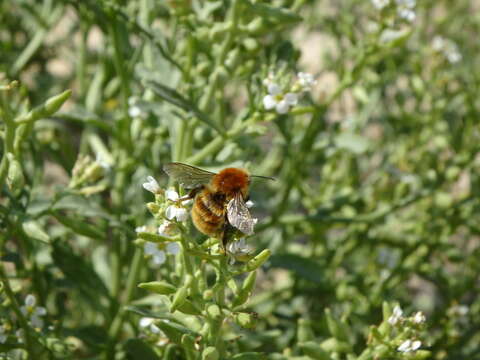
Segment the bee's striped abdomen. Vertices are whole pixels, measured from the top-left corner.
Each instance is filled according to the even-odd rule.
[[[210,236],[217,236],[222,231],[225,220],[225,212],[224,201],[207,189],[203,189],[195,198],[194,204],[192,208],[192,219],[195,226],[203,233]]]

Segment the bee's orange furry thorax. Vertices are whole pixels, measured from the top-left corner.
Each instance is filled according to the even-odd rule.
[[[241,192],[245,197],[248,192],[248,188],[250,180],[249,175],[246,171],[241,169],[235,168],[226,168],[214,176],[212,180],[211,185],[214,191],[223,193],[227,195],[227,197],[233,197],[234,193]]]

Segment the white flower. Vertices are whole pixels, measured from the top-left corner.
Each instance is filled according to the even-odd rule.
[[[177,229],[175,224],[169,221],[165,221],[159,226],[158,230],[158,234],[165,237],[170,237],[174,235],[175,235]]]
[[[372,3],[374,7],[380,10],[381,10],[390,4],[390,0],[371,0]]]
[[[179,198],[179,194],[176,191],[172,189],[168,189],[165,194],[167,199],[174,202],[178,201],[180,197]]]
[[[288,112],[291,106],[295,106],[298,101],[298,97],[296,93],[290,93],[282,94],[280,87],[274,83],[270,83],[268,86],[268,92],[270,93],[263,98],[263,104],[266,110],[270,110],[274,109],[280,114],[284,114]]]
[[[464,305],[453,305],[449,310],[449,315],[454,316],[458,316],[462,317],[467,315],[469,311],[469,310],[468,306]]]
[[[309,73],[299,72],[297,75],[298,79],[298,83],[300,84],[304,91],[306,90],[310,90],[312,86],[313,86],[316,84],[316,80],[315,80],[313,75]]]
[[[458,49],[458,47],[453,41],[446,39],[438,35],[433,38],[432,45],[433,50],[443,53],[443,54],[449,62],[453,64],[459,62],[462,58],[462,56]]]
[[[162,265],[166,260],[166,255],[165,251],[161,250],[156,243],[150,242],[146,242],[144,245],[144,251],[146,255],[151,257],[151,266],[157,266]],[[166,252],[170,254],[175,255],[180,251],[180,245],[175,242],[171,242],[166,245]]]
[[[1,326],[0,327],[0,344],[4,344],[7,340],[8,336],[6,333],[6,330],[4,325],[3,325]]]
[[[405,8],[401,8],[399,9],[398,10],[398,16],[402,18],[409,22],[413,22],[414,21],[416,17],[416,13],[413,10]]]
[[[143,232],[147,232],[148,229],[146,225],[142,225],[144,226],[137,227],[135,228],[135,232],[138,233]]]
[[[422,341],[417,340],[415,341],[413,341],[411,347],[412,351],[414,351],[420,348],[422,343],[420,342]]]
[[[42,328],[44,324],[42,317],[48,313],[44,307],[36,306],[36,299],[34,295],[30,294],[25,298],[25,305],[21,307],[21,311],[23,315],[29,318],[31,325],[35,328]]]
[[[411,350],[411,340],[405,340],[397,349],[398,351],[403,352],[410,352]]]
[[[418,312],[414,314],[413,318],[413,322],[417,324],[425,323],[426,319],[425,315],[421,312]]]
[[[31,325],[35,328],[41,329],[43,327],[44,323],[44,321],[38,316],[32,315],[30,319],[30,321]]]
[[[166,251],[171,254],[174,255],[178,254],[180,251],[180,245],[176,242],[169,242],[166,247]]]
[[[455,49],[450,49],[450,50],[446,52],[446,57],[449,62],[453,64],[458,62],[462,59],[462,55]]]
[[[416,0],[397,0],[396,2],[398,7],[397,10],[398,16],[410,22],[414,21],[416,17],[416,14],[413,9],[415,8],[416,4]]]
[[[158,183],[152,176],[148,176],[147,178],[147,182],[143,183],[142,185],[144,189],[151,192],[155,194],[155,193],[159,192],[160,188],[159,184]]]
[[[436,51],[441,51],[445,48],[446,40],[441,36],[438,35],[434,37],[432,41],[432,48]]]
[[[176,220],[181,222],[187,220],[188,216],[188,213],[186,209],[182,207],[179,207],[175,205],[172,205],[168,206],[165,212],[165,215],[168,220],[172,220],[176,217]]]
[[[249,259],[253,252],[253,248],[246,244],[245,238],[241,238],[240,240],[234,241],[231,242],[227,244],[227,252],[231,255],[237,260],[242,261],[246,261]]]
[[[464,305],[459,305],[457,306],[456,307],[456,311],[459,315],[464,316],[468,314],[469,310],[468,306]]]
[[[166,260],[166,256],[165,252],[159,249],[156,243],[150,242],[146,242],[144,245],[144,251],[146,255],[151,256],[151,264],[154,266],[158,266],[163,264]]]
[[[106,157],[100,154],[97,154],[96,156],[96,160],[97,164],[99,164],[105,171],[109,171],[111,168],[112,167],[110,162],[105,158]]]
[[[248,207],[246,208],[250,208],[254,206],[254,202],[250,200],[249,200],[244,204]]]
[[[155,319],[152,318],[142,317],[139,322],[139,326],[142,328],[148,328],[151,332],[155,334],[159,334],[161,331],[154,323]]]
[[[408,353],[414,351],[415,351],[421,347],[421,341],[417,340],[414,341],[408,340],[404,341],[397,349],[399,352]]]
[[[416,0],[396,0],[396,2],[398,6],[402,6],[410,9],[415,7],[416,5]]]
[[[396,30],[390,29],[386,28],[388,29],[383,30],[381,34],[379,39],[380,43],[385,44],[390,43],[397,40],[406,35],[408,31],[406,30]]]
[[[401,318],[403,314],[403,313],[402,309],[398,306],[395,306],[392,314],[389,318],[388,320],[389,324],[394,325],[396,325]]]
[[[24,329],[19,329],[15,332],[16,338],[17,336],[17,340],[19,343],[23,343],[24,341]]]
[[[141,109],[137,106],[131,106],[130,108],[129,106],[128,112],[129,116],[133,118],[135,117],[139,117],[143,114],[142,113]]]

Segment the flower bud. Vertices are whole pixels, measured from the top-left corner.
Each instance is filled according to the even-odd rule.
[[[58,95],[52,97],[45,101],[45,103],[40,106],[36,107],[24,116],[22,116],[15,120],[18,123],[27,123],[35,121],[40,119],[49,117],[58,111],[63,104],[71,95],[71,90],[67,90],[62,93]]]
[[[253,38],[245,38],[242,43],[245,48],[248,52],[256,52],[260,47],[260,46],[257,40]]]
[[[215,319],[219,318],[222,314],[220,307],[216,304],[212,304],[208,306],[206,311],[210,318]]]
[[[53,353],[58,356],[65,357],[69,357],[71,356],[69,344],[64,343],[59,339],[50,337],[45,339],[45,344],[48,349]]]
[[[236,68],[240,61],[241,57],[240,50],[237,48],[235,48],[228,53],[225,62],[225,66],[228,68],[232,69]]]
[[[243,328],[250,329],[254,328],[256,325],[258,317],[258,313],[249,313],[239,312],[234,315],[234,319],[235,323]]]
[[[253,34],[257,34],[264,30],[265,26],[265,22],[263,18],[261,17],[255,17],[248,25],[247,23],[246,29],[249,33]]]
[[[329,308],[325,309],[325,313],[327,322],[327,325],[331,334],[337,339],[343,341],[348,342],[351,337],[349,334],[349,330],[346,324],[342,322],[333,316]]]
[[[310,341],[306,342],[302,342],[298,344],[300,348],[304,353],[304,354],[313,359],[324,360],[331,360],[331,358],[326,351],[322,349],[318,343],[313,341]]]
[[[299,318],[297,324],[297,336],[298,342],[304,343],[306,342],[313,341],[314,339],[314,335],[311,326],[311,321],[301,318]]]
[[[387,345],[383,344],[376,346],[373,350],[373,354],[375,359],[382,359],[386,357],[390,350],[390,349]]]
[[[181,344],[182,338],[185,334],[194,336],[194,334],[192,331],[178,324],[171,322],[162,321],[158,321],[154,324],[162,330],[169,340],[176,344]]]
[[[152,214],[152,215],[156,215],[160,210],[160,206],[157,204],[153,202],[150,202],[146,205],[148,209]]]
[[[170,312],[172,313],[176,311],[185,301],[188,294],[188,290],[189,290],[187,286],[182,286],[176,293],[173,299],[172,303],[170,307]]]
[[[340,341],[335,338],[332,337],[327,339],[320,343],[321,348],[330,353],[331,352],[341,352],[345,353],[350,351],[352,347],[348,344],[344,342]]]
[[[244,304],[247,300],[250,295],[255,284],[256,278],[256,272],[252,271],[246,278],[243,283],[242,287],[233,301],[233,306],[236,307]]]
[[[415,360],[421,360],[430,358],[431,356],[432,355],[430,351],[426,350],[417,350],[414,354],[410,355],[410,359]]]
[[[219,358],[219,354],[217,350],[213,347],[206,347],[202,353],[202,360],[218,360]]]
[[[203,292],[203,298],[205,301],[209,301],[213,299],[214,293],[211,289],[208,289]]]
[[[268,249],[266,249],[252,259],[247,263],[246,264],[244,268],[249,272],[253,271],[257,269],[261,266],[267,261],[271,254],[271,251]]]
[[[12,153],[7,153],[8,165],[8,171],[6,181],[9,188],[12,191],[20,190],[24,185],[24,178],[21,165]]]
[[[192,302],[190,300],[186,299],[184,302],[179,305],[178,305],[177,309],[185,314],[192,315],[201,315],[202,313],[200,309]]]
[[[189,355],[187,358],[196,358],[197,351],[197,345],[193,336],[189,334],[184,334],[181,339],[181,344],[183,348]]]
[[[153,282],[141,283],[138,286],[138,287],[146,290],[154,292],[158,294],[162,294],[166,295],[174,293],[178,290],[177,289],[176,287],[166,282],[160,281],[151,281]]]

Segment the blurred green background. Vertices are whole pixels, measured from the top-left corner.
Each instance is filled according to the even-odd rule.
[[[370,326],[382,323],[382,303],[400,304],[407,315],[422,310],[427,320],[420,337],[430,359],[480,359],[479,238],[479,153],[480,146],[479,57],[480,3],[468,0],[406,1],[263,1],[241,0],[221,1],[7,0],[0,3],[0,127],[2,164],[0,182],[0,240],[4,280],[8,279],[19,303],[31,292],[47,310],[46,319],[50,327],[38,336],[55,339],[38,358],[184,359],[180,344],[144,342],[139,350],[132,339],[141,338],[138,313],[124,312],[119,323],[114,322],[129,304],[154,309],[158,305],[145,290],[126,288],[134,259],[135,227],[154,224],[144,204],[154,198],[140,186],[150,174],[165,188],[169,180],[160,168],[165,162],[180,161],[214,171],[229,166],[247,167],[252,173],[276,177],[276,182],[252,182],[251,198],[256,205],[250,211],[259,219],[255,235],[247,240],[258,251],[267,248],[274,254],[257,275],[257,286],[247,306],[260,315],[254,331],[235,328],[225,335],[233,354],[240,351],[264,352],[268,358],[315,358],[297,344],[310,338],[319,343],[333,336],[325,314],[326,307],[348,326],[348,348],[327,350],[331,359],[356,359],[372,344]],[[261,101],[268,92],[263,82],[271,75],[286,90],[300,71],[312,73],[317,82],[286,115],[266,110]],[[20,119],[32,108],[69,88],[73,93],[58,112],[41,115],[16,127],[15,144],[9,142],[8,119]],[[11,327],[9,345],[0,345],[5,352],[21,347],[12,336],[19,323],[4,292],[0,321]],[[176,265],[173,259],[155,270],[144,260],[139,268],[138,282],[166,278]],[[71,173],[80,154],[101,165],[103,170],[82,179]],[[384,357],[371,355],[372,359],[415,358],[415,354],[392,350]],[[311,337],[300,331],[306,321]],[[205,239],[193,229],[196,241]],[[19,84],[7,89],[13,79]],[[7,356],[22,357],[14,351]]]

